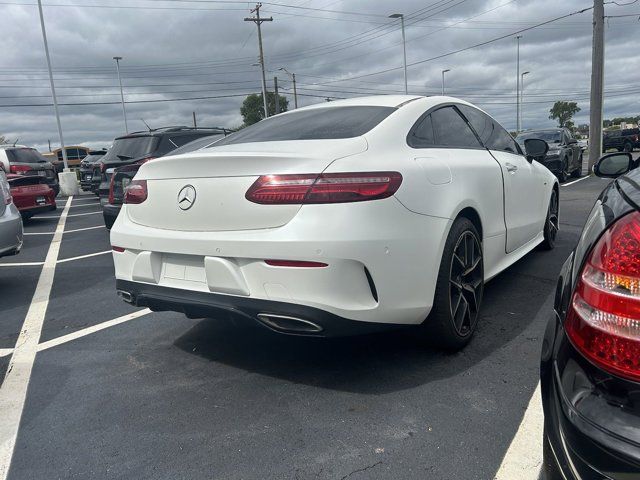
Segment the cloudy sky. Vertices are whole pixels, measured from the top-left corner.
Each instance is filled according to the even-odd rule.
[[[282,91],[294,106],[290,80],[280,67],[296,73],[300,106],[335,98],[370,94],[403,93],[402,47],[399,21],[387,18],[390,13],[405,13],[410,94],[439,94],[441,86],[441,71],[446,68],[446,93],[469,100],[492,114],[508,129],[515,129],[516,49],[515,33],[521,30],[520,71],[531,71],[525,78],[523,128],[552,126],[547,113],[554,100],[576,100],[582,110],[575,119],[577,124],[588,122],[592,24],[592,10],[531,29],[535,25],[592,6],[588,0],[277,0],[263,3],[262,16],[273,16],[273,22],[262,24],[269,89],[276,74]],[[238,110],[245,95],[260,90],[256,24],[242,21],[254,4],[240,1],[178,0],[43,0],[44,10],[66,144],[82,144],[94,147],[106,146],[124,130],[113,56],[123,56],[121,65],[130,131],[144,129],[141,117],[152,126],[191,124],[191,112],[196,111],[199,125],[235,127],[243,122]],[[0,134],[46,151],[48,138],[54,147],[59,143],[50,94],[38,10],[34,0],[0,1],[3,30],[0,40]],[[605,118],[640,114],[640,0],[619,0],[606,2]],[[467,48],[501,37],[505,37],[476,48]]]

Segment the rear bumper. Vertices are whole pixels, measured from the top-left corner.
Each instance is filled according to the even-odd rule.
[[[119,213],[121,209],[121,205],[113,205],[108,203],[103,206],[103,216],[105,223],[106,229],[111,229],[116,220]]]
[[[544,352],[541,373],[542,401],[545,415],[544,462],[547,478],[562,478],[580,480],[607,478],[621,480],[640,476],[640,447],[630,436],[637,436],[637,418],[628,405],[623,407],[620,403],[638,388],[631,383],[612,378],[585,360],[574,348],[565,336],[558,317],[554,315],[545,335],[545,344],[553,346],[553,355],[545,359]]]
[[[190,291],[121,280],[116,280],[116,287],[118,294],[131,304],[140,307],[147,307],[155,311],[175,311],[183,313],[191,318],[213,318],[229,315],[240,321],[255,322],[275,332],[293,335],[329,337],[367,333],[387,329],[386,325],[367,322],[352,321],[315,308],[283,302],[237,297],[212,293]],[[284,323],[278,323],[278,319],[285,319]]]
[[[8,204],[4,213],[0,218],[0,256],[13,255],[19,253],[23,244],[23,228],[21,216],[14,204]]]
[[[22,208],[20,209],[20,213],[24,216],[32,216],[37,214],[49,212],[57,210],[57,206],[55,203],[52,205],[46,205],[30,207]]]
[[[382,324],[421,324],[431,309],[444,243],[452,220],[412,213],[393,197],[385,200],[348,204],[303,206],[293,219],[281,227],[255,230],[205,232],[172,230],[143,226],[132,222],[124,204],[111,231],[111,244],[126,250],[113,253],[116,279],[144,284],[190,291],[227,295],[231,305],[245,299],[286,303],[313,308],[344,319]],[[323,268],[302,268],[267,265],[265,259],[308,261],[328,264]]]

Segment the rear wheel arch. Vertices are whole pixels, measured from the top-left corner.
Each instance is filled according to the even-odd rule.
[[[472,222],[478,233],[480,237],[481,243],[483,239],[483,233],[482,222],[479,214],[475,208],[469,206],[462,209],[457,215],[454,219],[454,223],[458,218],[465,218]]]

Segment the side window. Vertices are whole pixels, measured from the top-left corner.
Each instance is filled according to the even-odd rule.
[[[435,145],[435,142],[431,115],[425,115],[411,131],[408,139],[408,143],[411,147],[420,148],[431,147]]]
[[[434,134],[436,145],[448,147],[469,148],[478,148],[482,146],[469,126],[454,107],[443,107],[431,113]]]
[[[466,117],[486,147],[491,150],[495,150],[504,151],[516,154],[522,154],[521,150],[511,135],[501,126],[494,120],[486,114],[475,108],[460,104],[459,108]]]

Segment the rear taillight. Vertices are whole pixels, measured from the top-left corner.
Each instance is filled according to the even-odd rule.
[[[8,205],[12,203],[12,197],[8,183],[2,178],[4,177],[0,177],[0,199],[4,199],[4,205]]]
[[[565,326],[568,336],[577,349],[591,361],[606,371],[636,381],[640,381],[640,213],[634,212],[623,217],[607,230],[595,245],[583,268],[574,293]]]
[[[147,157],[145,158],[144,158],[135,162],[135,164],[140,165],[141,165],[157,157]]]
[[[124,198],[123,203],[128,204],[140,204],[144,202],[147,198],[147,180],[133,180],[126,188],[124,194]]]
[[[109,193],[108,200],[109,204],[113,205],[115,201],[114,192],[114,187],[115,173],[111,176],[109,188]]]
[[[23,175],[28,171],[32,170],[32,168],[28,166],[24,165],[10,165],[10,172],[14,174]]]
[[[303,175],[264,175],[258,178],[249,189],[245,196],[249,201],[260,204],[312,204],[354,202],[381,199],[392,196],[398,189],[402,181],[402,175],[397,172],[359,172],[352,173],[307,174]]]
[[[100,167],[100,172],[103,173],[106,171],[106,164],[104,163],[100,163],[99,169]]]

